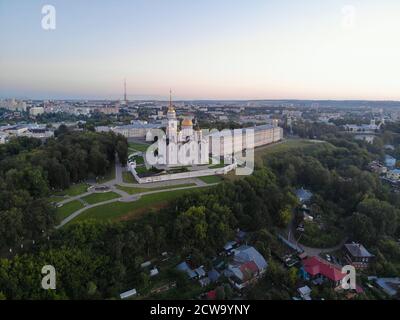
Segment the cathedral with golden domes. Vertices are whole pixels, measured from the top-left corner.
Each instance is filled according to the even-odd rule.
[[[171,91],[165,122],[165,131],[158,129],[149,129],[146,134],[146,140],[155,142],[147,149],[145,156],[146,165],[152,166],[158,169],[165,170],[163,174],[158,173],[141,177],[136,173],[136,163],[128,163],[129,169],[139,183],[145,183],[223,174],[235,169],[241,170],[239,174],[250,174],[254,160],[254,148],[280,141],[283,136],[283,129],[276,124],[270,125],[263,125],[232,130],[228,129],[223,130],[209,129],[202,130],[194,128],[191,118],[186,117],[179,123],[172,101]],[[219,166],[221,160],[224,166]]]
[[[166,154],[167,152],[167,165],[175,165],[179,163],[176,157],[179,153],[177,149],[187,146],[186,150],[188,154],[192,154],[191,158],[193,163],[190,164],[208,164],[208,158],[209,144],[208,139],[203,139],[202,132],[200,129],[196,130],[193,127],[193,123],[190,118],[186,118],[181,122],[179,131],[178,121],[172,101],[171,92],[170,93],[170,99],[167,113],[166,136],[167,142],[168,140]]]
[[[183,119],[179,127],[179,122],[177,118],[175,109],[172,103],[172,97],[170,91],[170,98],[166,118],[166,131],[159,147],[159,154],[163,160],[164,165],[169,166],[209,164],[209,156],[216,157],[227,156],[232,159],[244,150],[251,150],[255,147],[261,146],[282,140],[283,134],[283,129],[276,125],[264,125],[234,130],[226,129],[222,131],[214,130],[205,130],[204,133],[199,129],[194,129],[192,120],[187,117]]]
[[[200,142],[202,139],[202,130],[193,130],[193,121],[189,118],[185,118],[181,123],[181,130],[179,130],[178,125],[178,120],[176,116],[176,112],[173,106],[172,102],[171,91],[170,94],[170,98],[169,105],[167,113],[167,118],[166,135],[170,143],[171,142],[178,143],[182,143],[190,141],[196,141]]]

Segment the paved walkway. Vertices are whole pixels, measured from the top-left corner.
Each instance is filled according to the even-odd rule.
[[[92,186],[107,186],[111,192],[116,193],[121,197],[92,204],[87,203],[83,198],[89,195],[96,193],[95,188],[91,188],[85,193],[75,196],[69,197],[62,201],[58,202],[58,204],[65,204],[76,200],[81,202],[84,206],[84,207],[76,211],[60,222],[62,223],[55,228],[58,229],[77,217],[83,212],[91,208],[100,206],[119,201],[120,202],[133,202],[139,200],[142,196],[164,192],[174,191],[198,188],[217,185],[219,183],[208,184],[200,179],[196,178],[168,181],[145,184],[129,183],[124,182],[122,173],[124,172],[125,168],[123,168],[116,157],[115,164],[115,178],[102,184],[92,184]],[[124,191],[117,188],[117,185],[128,187],[144,189],[149,189],[149,191],[145,191],[132,195]],[[156,190],[152,190],[150,189],[165,187],[168,189]],[[179,186],[185,184],[193,184],[193,186]]]
[[[196,186],[202,187],[210,185],[200,179],[195,178],[167,181],[145,184],[129,183],[123,182],[122,173],[125,169],[118,163],[116,161],[115,168],[116,172],[115,179],[113,179],[101,184],[96,184],[94,183],[90,186],[107,186],[110,190],[106,192],[112,191],[125,198],[130,196],[130,194],[116,187],[118,185],[126,187],[138,188],[145,189],[151,189],[163,187],[171,187],[176,186],[177,188],[181,185],[188,184],[192,184]],[[87,204],[82,198],[83,198],[94,193],[97,193],[93,187],[86,192],[82,194],[75,196],[70,196],[61,201],[58,202],[58,204],[66,204],[73,201],[77,200],[81,201],[84,205]],[[161,190],[157,191],[161,193]]]
[[[111,200],[105,201],[94,204],[88,205],[76,211],[63,220],[62,221],[59,225],[54,228],[58,229],[62,227],[69,222],[74,219],[82,213],[88,209],[99,206],[118,201],[118,199],[113,199]]]
[[[56,228],[57,229],[62,227],[78,216],[83,212],[91,208],[104,205],[111,203],[118,202],[116,201],[123,202],[133,202],[139,200],[142,196],[159,193],[166,192],[182,190],[200,188],[206,186],[213,186],[219,183],[215,183],[213,184],[209,184],[198,186],[199,185],[181,187],[177,186],[176,188],[170,188],[162,190],[158,190],[148,191],[132,195],[130,195],[123,191],[124,195],[119,198],[109,200],[93,204],[87,204],[82,208],[76,211],[63,220],[61,222]],[[82,200],[77,196],[70,199],[70,201],[77,200]],[[86,192],[82,197],[87,194]]]
[[[70,196],[64,200],[57,202],[57,204],[61,204],[63,205],[70,202],[77,200],[81,201],[85,201],[82,199],[81,198],[85,197],[94,193],[94,191],[89,191],[82,194],[75,196]]]

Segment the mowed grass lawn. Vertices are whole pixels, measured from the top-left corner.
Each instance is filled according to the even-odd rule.
[[[84,207],[84,206],[80,201],[76,200],[74,200],[63,205],[63,206],[56,209],[56,215],[59,220],[60,221],[61,221],[76,211]]]
[[[129,144],[129,148],[132,152],[133,151],[145,152],[149,146],[149,144],[134,142],[130,142]]]
[[[212,169],[217,169],[222,168],[228,165],[228,164],[221,163],[219,164],[211,165],[207,168]]]
[[[54,195],[52,196],[51,196],[47,199],[49,203],[57,203],[62,201],[66,199],[65,196],[58,196]]]
[[[93,204],[109,200],[118,198],[121,196],[116,193],[112,192],[106,192],[104,193],[94,193],[90,195],[83,197],[82,200],[83,200],[90,204]]]
[[[75,184],[70,186],[69,188],[62,191],[56,193],[55,195],[58,196],[63,196],[65,195],[73,197],[84,193],[87,192],[89,185],[85,183],[78,183],[80,184]]]
[[[309,148],[313,148],[319,145],[325,145],[328,143],[322,143],[310,140],[304,139],[292,139],[290,140],[284,140],[284,141],[256,148],[254,151],[254,158],[256,166],[262,166],[264,160],[266,156],[289,152],[295,150],[304,150]],[[232,181],[238,180],[247,177],[242,175],[236,175],[234,170],[224,176],[227,180]]]
[[[168,186],[151,188],[135,187],[129,187],[121,186],[117,185],[116,187],[121,190],[126,192],[131,195],[134,194],[146,192],[161,190],[164,190],[178,188],[195,186],[197,184],[191,183],[189,184],[182,184],[172,185]]]
[[[263,162],[263,158],[267,155],[275,154],[284,153],[297,149],[304,149],[315,146],[322,143],[311,140],[301,139],[293,139],[291,140],[287,140],[274,144],[261,147],[255,149],[255,164],[260,166]]]
[[[89,219],[106,220],[129,220],[140,216],[141,214],[146,213],[153,209],[157,210],[167,205],[169,201],[177,198],[191,191],[189,190],[179,190],[177,191],[172,191],[142,196],[139,200],[132,202],[116,202],[92,208],[88,209],[71,222]]]
[[[197,178],[208,184],[218,183],[222,181],[222,177],[218,176],[206,176],[205,177],[201,177]]]

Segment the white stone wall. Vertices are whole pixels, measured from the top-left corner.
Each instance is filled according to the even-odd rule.
[[[232,170],[236,169],[237,165],[235,162],[234,164],[228,165],[222,168],[214,169],[208,169],[196,171],[191,171],[182,173],[168,174],[163,175],[140,178],[137,174],[135,170],[135,165],[131,164],[130,166],[128,163],[128,169],[132,174],[136,180],[139,184],[156,182],[174,180],[201,177],[215,175],[219,175],[226,174]]]

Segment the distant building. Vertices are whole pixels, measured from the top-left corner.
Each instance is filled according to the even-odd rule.
[[[364,134],[358,134],[354,136],[355,141],[356,140],[359,140],[364,141],[370,144],[372,144],[374,142],[375,138],[375,136],[371,134],[372,135]]]
[[[152,277],[158,275],[159,273],[158,269],[155,267],[154,268],[150,270],[150,277]]]
[[[246,150],[250,146],[245,133],[248,130],[254,130],[254,148],[266,145],[280,141],[283,139],[283,128],[273,125],[261,125],[257,126],[245,128],[241,130],[242,135],[241,139],[234,139],[235,130],[229,130],[226,132],[222,131],[214,133],[209,133],[209,151],[218,154],[222,156],[231,154],[233,150]],[[215,141],[219,142],[219,150],[215,150]]]
[[[394,170],[389,170],[386,175],[387,178],[393,181],[398,182],[400,181],[400,169],[392,169]]]
[[[389,150],[394,151],[395,149],[395,147],[394,146],[390,144],[386,144],[385,146],[384,144],[384,148],[387,150]]]
[[[152,130],[161,128],[161,124],[155,123],[156,124],[150,123],[137,123],[133,124],[114,127],[110,130],[116,133],[120,134],[128,138],[145,138],[149,133]]]
[[[210,270],[207,275],[211,283],[218,281],[218,280],[220,277],[220,273],[216,270],[214,268]]]
[[[0,108],[4,108],[11,111],[20,111],[25,112],[27,108],[26,102],[13,99],[6,99],[0,101]]]
[[[5,129],[4,128],[4,133],[5,132],[12,136],[19,136],[27,132],[28,131],[28,127],[24,125],[13,125],[15,126],[11,126]]]
[[[236,241],[231,241],[227,242],[224,246],[224,251],[227,253],[231,252],[238,244]]]
[[[29,112],[30,116],[35,117],[39,115],[44,113],[44,107],[34,107],[30,108]]]
[[[130,290],[120,294],[120,298],[123,299],[125,299],[136,296],[137,294],[137,293],[136,289],[131,289],[133,290]]]
[[[282,113],[282,115],[294,118],[298,118],[301,119],[302,117],[302,113],[303,115],[302,111],[294,110],[283,110]]]
[[[31,138],[46,139],[54,136],[54,131],[51,131],[46,128],[40,127],[36,128],[29,128],[26,136],[33,137]]]
[[[320,113],[319,118],[318,116],[318,121],[321,122],[325,123],[329,123],[330,120],[334,120],[342,118],[341,114],[339,113]]]
[[[353,243],[349,244],[345,244],[344,247],[344,251],[345,259],[352,265],[356,268],[363,269],[368,268],[370,262],[374,257],[375,256],[368,252],[366,248],[362,245],[357,243]]]
[[[92,110],[93,112],[97,112],[102,113],[108,115],[118,114],[119,112],[119,104],[114,104],[116,105],[110,105],[94,107]]]
[[[387,171],[387,167],[386,167],[379,162],[377,161],[372,161],[368,166],[369,170],[370,170],[375,173],[380,174],[385,174]]]
[[[54,136],[54,131],[50,130],[43,125],[33,124],[20,124],[22,125],[17,125],[1,127],[0,130],[0,134],[4,136],[6,134],[6,138],[23,136],[42,139],[46,139],[51,137]]]
[[[176,267],[178,270],[186,273],[190,279],[193,279],[197,277],[197,275],[195,271],[191,269],[191,267],[186,263],[188,262],[182,262]]]
[[[88,116],[91,112],[92,111],[91,108],[87,107],[75,107],[72,109],[72,113],[77,116],[82,115]]]
[[[376,278],[375,282],[384,292],[390,296],[395,296],[400,290],[400,278],[398,277],[396,278]]]
[[[349,132],[360,133],[371,133],[375,132],[380,129],[380,128],[383,123],[383,121],[377,125],[375,119],[372,119],[369,124],[356,125],[348,124],[344,125],[345,130]]]
[[[305,189],[303,187],[301,188],[296,190],[295,193],[299,201],[302,203],[308,202],[312,198],[313,194],[309,191]]]
[[[96,128],[95,126],[95,131],[100,133],[105,132],[110,132],[112,131],[112,127],[106,126],[97,126]]]
[[[396,166],[396,162],[397,160],[393,157],[389,155],[386,155],[385,158],[385,165],[390,168],[394,168]]]
[[[211,283],[209,278],[208,277],[204,277],[204,278],[199,279],[199,283],[201,287],[205,287],[207,286]]]
[[[304,286],[297,289],[297,290],[303,300],[312,300],[310,296],[312,291],[308,286]]]
[[[138,121],[129,125],[117,126],[113,127],[101,126],[95,128],[96,132],[107,132],[111,131],[115,133],[120,134],[128,138],[139,138],[143,139],[154,129],[161,129],[162,125],[158,123],[150,123]]]
[[[261,276],[265,273],[268,265],[266,261],[262,255],[253,247],[249,246],[242,246],[238,248],[233,250],[234,254],[233,261],[229,264],[227,268],[224,272],[225,276],[229,278],[229,281],[233,284],[235,288],[240,289],[244,288],[250,284],[254,282]]]
[[[197,268],[193,271],[197,274],[198,279],[199,278],[201,278],[206,276],[206,271],[205,271],[203,266],[201,266]]]

